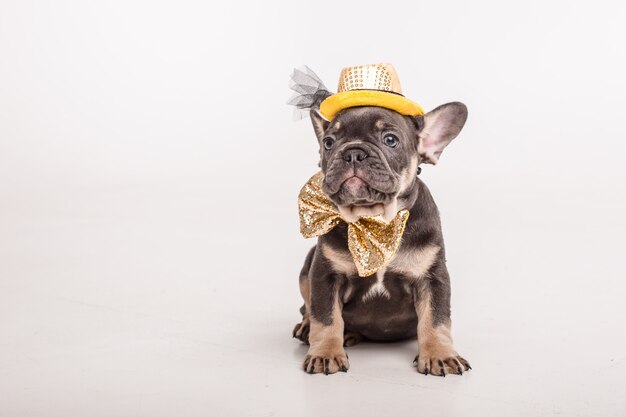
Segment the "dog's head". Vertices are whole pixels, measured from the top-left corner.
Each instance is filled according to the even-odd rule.
[[[320,148],[320,166],[325,175],[323,189],[337,207],[345,219],[352,222],[362,216],[373,216],[381,214],[387,220],[391,220],[401,208],[402,196],[409,194],[415,184],[418,167],[421,163],[436,164],[443,150],[460,132],[467,118],[467,106],[458,102],[452,102],[438,107],[425,115],[413,117],[404,116],[394,111],[379,107],[356,107],[343,110],[330,122],[324,119],[316,111],[311,111],[311,117]]]

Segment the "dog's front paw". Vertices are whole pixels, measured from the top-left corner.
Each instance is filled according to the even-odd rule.
[[[307,354],[304,360],[303,369],[310,374],[317,373],[332,374],[340,371],[345,373],[349,368],[349,364],[348,357],[342,347],[337,349],[328,349],[323,351]]]
[[[469,362],[452,350],[447,349],[435,350],[424,349],[415,357],[414,364],[416,365],[418,372],[426,375],[430,374],[444,377],[449,373],[462,375],[464,371],[472,369]]]

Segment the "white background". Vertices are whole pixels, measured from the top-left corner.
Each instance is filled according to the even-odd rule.
[[[614,416],[626,414],[626,361],[624,260],[626,227],[625,146],[626,3],[615,1],[431,2],[306,2],[20,1],[1,0],[0,5],[0,416],[211,416],[383,415]],[[310,245],[298,233],[296,198],[300,186],[317,170],[317,147],[309,121],[292,122],[287,80],[292,68],[306,63],[334,90],[342,66],[389,61],[398,69],[405,94],[428,109],[451,100],[465,101],[471,114],[463,132],[448,148],[437,167],[426,167],[422,174],[441,209],[453,288],[453,333],[458,351],[469,359],[475,369],[461,377],[438,378],[420,375],[411,366],[416,343],[364,344],[349,349],[351,372],[334,376],[308,375],[299,369],[307,348],[291,339],[292,326],[299,320],[298,271]]]

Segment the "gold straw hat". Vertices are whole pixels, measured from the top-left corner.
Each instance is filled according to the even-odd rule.
[[[339,81],[338,92],[324,99],[320,105],[320,114],[328,120],[332,120],[340,111],[350,107],[365,106],[376,106],[390,109],[404,115],[415,116],[424,114],[422,107],[403,96],[398,76],[392,64],[380,63],[381,64],[364,65],[344,68],[341,72]]]

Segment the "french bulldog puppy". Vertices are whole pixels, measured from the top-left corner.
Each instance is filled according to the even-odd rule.
[[[438,209],[427,187],[417,176],[420,163],[436,164],[443,150],[460,132],[467,118],[467,107],[458,101],[442,105],[422,116],[411,117],[380,107],[354,107],[343,110],[329,123],[312,109],[311,117],[320,148],[320,166],[325,176],[322,188],[345,219],[352,222],[362,216],[382,215],[386,220],[392,219],[398,211],[406,208],[410,212],[401,243],[392,261],[383,269],[368,277],[359,277],[347,244],[347,224],[342,222],[318,240],[307,256],[299,278],[300,290],[305,303],[300,311],[304,319],[294,327],[293,336],[311,345],[302,365],[306,372],[330,374],[348,370],[350,364],[343,346],[351,346],[365,339],[376,341],[391,341],[417,337],[419,351],[414,361],[419,373],[443,376],[449,373],[460,374],[471,368],[469,363],[454,350],[450,329],[450,284]]]

